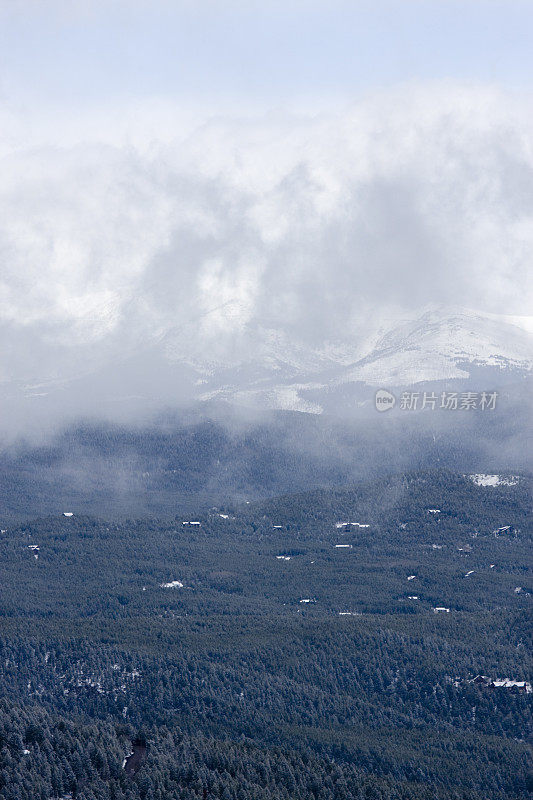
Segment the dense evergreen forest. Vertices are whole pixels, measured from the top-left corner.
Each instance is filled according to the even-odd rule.
[[[113,521],[83,515],[73,506],[58,507],[52,515],[16,523],[6,515],[0,536],[0,800],[124,800],[446,800],[520,800],[531,791],[532,694],[527,691],[532,678],[530,485],[524,476],[496,486],[478,486],[469,477],[440,470],[376,479],[344,489],[321,489],[251,502],[185,507],[170,518]],[[137,772],[123,768],[134,740],[147,745]],[[518,683],[494,686],[492,681],[506,678]]]
[[[353,421],[288,412],[273,412],[258,419],[228,419],[228,409],[218,414],[164,415],[138,426],[89,422],[61,430],[39,442],[13,442],[3,447],[0,463],[0,492],[3,515],[13,521],[54,514],[61,505],[74,506],[78,512],[113,519],[153,516],[171,518],[178,514],[207,510],[214,504],[263,499],[314,488],[328,488],[378,479],[385,474],[400,475],[408,471],[437,468],[465,472],[526,469],[528,455],[521,436],[529,421],[523,418],[529,406],[522,387],[512,387],[516,397],[502,396],[504,411],[488,416],[440,412],[377,418],[372,409]]]

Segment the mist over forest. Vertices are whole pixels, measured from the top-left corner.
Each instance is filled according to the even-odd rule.
[[[518,0],[50,0],[0,0],[0,800],[522,800],[533,795],[532,463],[533,405],[533,4]]]

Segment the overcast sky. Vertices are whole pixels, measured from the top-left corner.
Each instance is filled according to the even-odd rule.
[[[464,306],[494,313],[529,314],[531,309],[530,275],[533,246],[533,116],[531,103],[533,4],[516,0],[437,0],[293,2],[72,2],[0,0],[0,331],[3,338],[1,379],[26,382],[69,377],[80,365],[107,362],[171,331],[177,355],[202,359],[249,354],[263,330],[272,329],[317,347],[354,335],[367,315],[410,314],[432,303]]]
[[[196,102],[200,99],[233,98],[278,104],[303,98],[349,96],[406,81],[451,79],[490,82],[529,88],[533,58],[531,43],[533,8],[528,0],[321,0],[217,1],[195,0],[114,1],[2,0],[1,50],[4,92],[45,105],[67,103],[72,106],[143,97],[164,96]]]

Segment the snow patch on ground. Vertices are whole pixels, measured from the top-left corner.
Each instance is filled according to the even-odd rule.
[[[512,486],[518,484],[518,476],[503,476],[495,474],[485,474],[482,473],[478,474],[473,474],[468,477],[477,485],[486,487],[487,486],[496,486],[503,485]]]

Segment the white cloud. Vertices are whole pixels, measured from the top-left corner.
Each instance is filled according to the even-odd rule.
[[[529,313],[531,297],[527,288],[533,239],[533,129],[526,102],[488,87],[442,85],[404,89],[371,97],[342,112],[292,116],[287,114],[209,119],[192,133],[172,139],[167,133],[174,111],[162,105],[166,126],[160,141],[153,139],[158,117],[145,119],[140,106],[136,130],[150,129],[150,139],[137,147],[126,145],[100,122],[86,143],[78,130],[76,145],[50,146],[51,122],[40,144],[38,131],[23,148],[8,138],[0,144],[4,156],[0,192],[0,250],[3,266],[0,287],[0,322],[12,341],[2,371],[6,380],[68,376],[82,354],[85,364],[108,362],[172,332],[173,354],[206,360],[237,357],[256,348],[264,329],[274,329],[301,340],[326,345],[354,335],[362,320],[384,308],[409,310],[434,301],[511,314]]]

